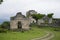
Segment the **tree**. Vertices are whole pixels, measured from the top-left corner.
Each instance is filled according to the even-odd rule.
[[[34,14],[30,15],[36,20],[36,24],[39,18],[40,19],[44,17],[46,15],[42,14]]]
[[[8,21],[6,21],[2,23],[1,26],[3,28],[9,29],[10,25],[10,22]]]
[[[0,5],[3,1],[4,0],[0,0]]]
[[[53,13],[51,13],[47,15],[50,19],[51,18],[53,17]]]

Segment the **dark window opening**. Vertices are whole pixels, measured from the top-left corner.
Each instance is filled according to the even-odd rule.
[[[18,23],[18,29],[22,29],[22,25],[20,21]]]

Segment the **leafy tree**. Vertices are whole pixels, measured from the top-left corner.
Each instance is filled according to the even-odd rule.
[[[36,24],[39,18],[40,19],[44,17],[46,15],[42,14],[34,14],[30,15],[36,20]]]
[[[53,14],[54,13],[51,13],[47,15],[49,18],[52,18]]]
[[[1,24],[0,26],[1,28]]]
[[[4,0],[0,0],[0,5],[3,1]]]
[[[10,22],[8,21],[6,21],[2,23],[1,26],[2,28],[6,28],[7,29],[8,27],[8,30],[10,26]]]

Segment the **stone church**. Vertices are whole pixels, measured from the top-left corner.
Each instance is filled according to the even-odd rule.
[[[16,29],[20,29],[29,30],[30,26],[29,28],[30,21],[28,17],[27,19],[24,15],[23,16],[21,12],[18,12],[16,15],[16,16],[10,18],[10,29],[13,29],[11,30]]]

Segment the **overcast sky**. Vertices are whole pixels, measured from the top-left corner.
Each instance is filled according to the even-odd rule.
[[[43,14],[54,13],[54,17],[56,18],[60,18],[60,0],[3,0],[5,1],[1,4],[0,5],[0,19],[7,20],[12,16],[13,16],[18,12],[22,12],[23,15],[27,14],[26,13],[26,11],[30,10],[34,10],[38,12],[39,13]]]

